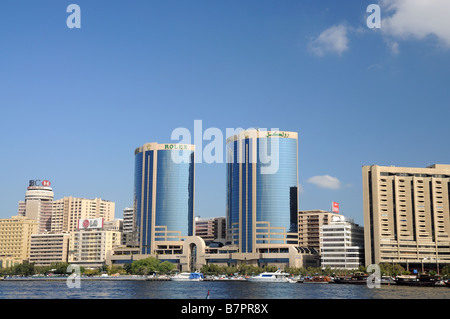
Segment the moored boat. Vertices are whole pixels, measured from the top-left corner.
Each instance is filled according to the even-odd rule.
[[[370,277],[366,274],[355,274],[353,275],[338,277],[334,278],[333,283],[342,284],[356,284],[363,285],[367,284],[367,278]]]
[[[203,274],[199,273],[196,273],[182,272],[170,278],[171,281],[203,281]]]
[[[395,280],[398,286],[399,285],[407,286],[426,287],[431,287],[435,286],[435,282],[434,278],[428,275],[404,275],[400,276],[397,276]]]
[[[310,277],[306,277],[303,279],[303,283],[329,283],[332,281],[330,277],[328,276],[314,276]]]
[[[289,278],[290,274],[288,273],[280,272],[282,271],[278,270],[275,272],[264,272],[256,276],[254,276],[247,278],[247,281],[252,282],[289,282]]]

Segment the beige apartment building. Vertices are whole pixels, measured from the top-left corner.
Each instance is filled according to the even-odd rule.
[[[340,214],[334,213],[328,211],[322,210],[309,210],[305,211],[298,211],[298,245],[301,247],[305,247],[314,249],[320,253],[320,233],[321,227],[325,225],[329,225],[331,221],[333,216],[341,216]]]
[[[389,167],[373,165],[362,167],[363,181],[365,247],[365,255],[366,265],[382,263],[398,263],[404,265],[408,268],[436,270],[445,265],[450,263],[450,213],[449,209],[450,191],[450,165],[435,164],[424,168]]]
[[[122,241],[122,235],[121,231],[97,229],[83,229],[71,233],[70,236],[69,247],[68,262],[71,264],[76,264],[85,267],[90,267],[97,268],[106,264],[106,260],[113,249],[120,246]]]
[[[115,203],[110,201],[104,200],[100,198],[90,199],[67,197],[53,201],[51,232],[72,232],[78,230],[78,221],[82,219],[88,219],[103,218],[105,222],[114,220],[115,210]]]
[[[8,219],[0,219],[0,268],[7,268],[24,262],[29,259],[31,235],[38,233],[38,221],[21,216],[14,216]]]
[[[35,234],[31,235],[31,240],[29,262],[33,263],[37,266],[48,266],[56,263],[67,262],[68,258],[68,250],[70,234],[66,233],[48,233],[46,234]]]

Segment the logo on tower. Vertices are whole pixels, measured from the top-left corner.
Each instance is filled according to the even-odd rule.
[[[51,184],[50,181],[46,180],[40,181],[42,180],[29,180],[29,187],[40,187],[38,186],[46,187],[50,187]]]
[[[47,187],[49,187],[51,185],[50,181],[46,180],[42,181],[42,186]]]

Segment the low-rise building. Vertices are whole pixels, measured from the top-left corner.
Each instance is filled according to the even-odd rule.
[[[29,258],[30,263],[33,263],[37,266],[48,266],[57,263],[62,263],[68,261],[68,254],[69,242],[70,234],[66,233],[49,233],[45,234],[35,234],[31,235],[30,257]]]
[[[187,236],[181,241],[164,241],[158,242],[155,248],[155,254],[140,254],[139,248],[127,247],[118,247],[113,250],[107,261],[107,265],[122,265],[130,263],[134,261],[152,256],[157,258],[162,261],[169,261],[175,264],[180,271],[191,271],[200,270],[203,265],[214,264],[221,266],[239,267],[242,264],[262,267],[269,266],[275,266],[282,269],[286,267],[293,267],[297,268],[304,267],[318,267],[320,261],[318,257],[318,252],[313,249],[309,249],[286,244],[277,246],[269,245],[265,248],[260,248],[256,253],[238,253],[238,245],[231,245],[223,240],[214,241],[210,245],[206,245],[205,241],[200,237],[196,236]]]

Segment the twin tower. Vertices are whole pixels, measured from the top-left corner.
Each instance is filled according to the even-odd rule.
[[[227,139],[226,146],[227,184],[226,209],[227,237],[229,244],[233,246],[241,253],[257,252],[259,248],[269,248],[273,245],[297,244],[298,182],[298,136],[297,132],[246,130]],[[135,154],[134,219],[135,244],[139,247],[141,254],[153,254],[158,241],[182,241],[188,236],[194,236],[194,208],[195,176],[194,145],[148,143],[136,149]]]

